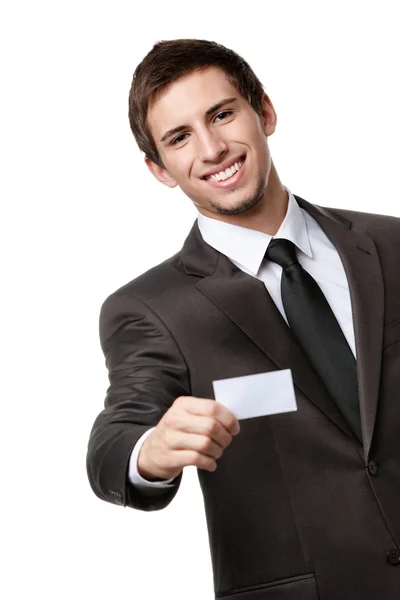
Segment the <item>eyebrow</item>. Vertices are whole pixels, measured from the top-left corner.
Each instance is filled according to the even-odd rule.
[[[239,99],[236,97],[229,97],[231,98],[226,98],[217,103],[211,107],[206,111],[205,116],[208,116],[217,111],[221,108],[227,104],[232,103]],[[164,134],[160,140],[161,143],[165,141],[170,137],[187,129],[191,126],[185,124],[173,128],[169,130]]]

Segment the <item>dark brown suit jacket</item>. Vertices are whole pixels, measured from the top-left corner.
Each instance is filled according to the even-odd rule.
[[[174,488],[148,496],[133,487],[126,476],[129,458],[137,439],[158,421],[180,394],[214,399],[212,380],[290,368],[293,375],[298,410],[292,413],[241,420],[241,432],[224,451],[215,472],[197,470],[204,499],[213,569],[215,597],[239,600],[400,600],[400,218],[315,206],[296,196],[297,202],[315,218],[339,252],[349,281],[355,336],[364,446],[359,445],[302,351],[262,282],[238,269],[230,260],[203,241],[196,221],[180,252],[112,293],[101,306],[100,336],[110,380],[104,409],[98,416],[91,432],[87,458],[88,477],[93,490],[102,500],[146,511],[159,510],[167,506],[178,492],[182,474],[175,480]]]

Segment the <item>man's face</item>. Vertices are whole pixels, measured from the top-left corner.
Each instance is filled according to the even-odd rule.
[[[149,107],[148,114],[149,127],[165,168],[160,167],[146,159],[148,167],[159,180],[170,187],[178,185],[193,202],[201,213],[209,216],[220,215],[236,215],[248,211],[262,201],[268,181],[271,162],[267,139],[275,130],[276,115],[268,96],[264,96],[262,117],[258,116],[252,107],[228,81],[223,71],[215,67],[199,72],[195,72],[170,84],[164,93]]]

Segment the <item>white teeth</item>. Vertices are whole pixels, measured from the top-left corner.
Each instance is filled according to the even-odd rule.
[[[244,161],[238,161],[224,171],[222,171],[209,177],[208,178],[209,181],[219,181],[228,179],[242,167]]]

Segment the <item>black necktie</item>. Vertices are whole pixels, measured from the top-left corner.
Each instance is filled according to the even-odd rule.
[[[358,440],[362,443],[362,437],[357,376],[356,361],[352,352],[331,308],[318,284],[298,262],[294,243],[286,239],[272,239],[264,256],[282,267],[281,289],[282,301],[290,327],[311,363],[322,380],[330,395],[350,425]]]

